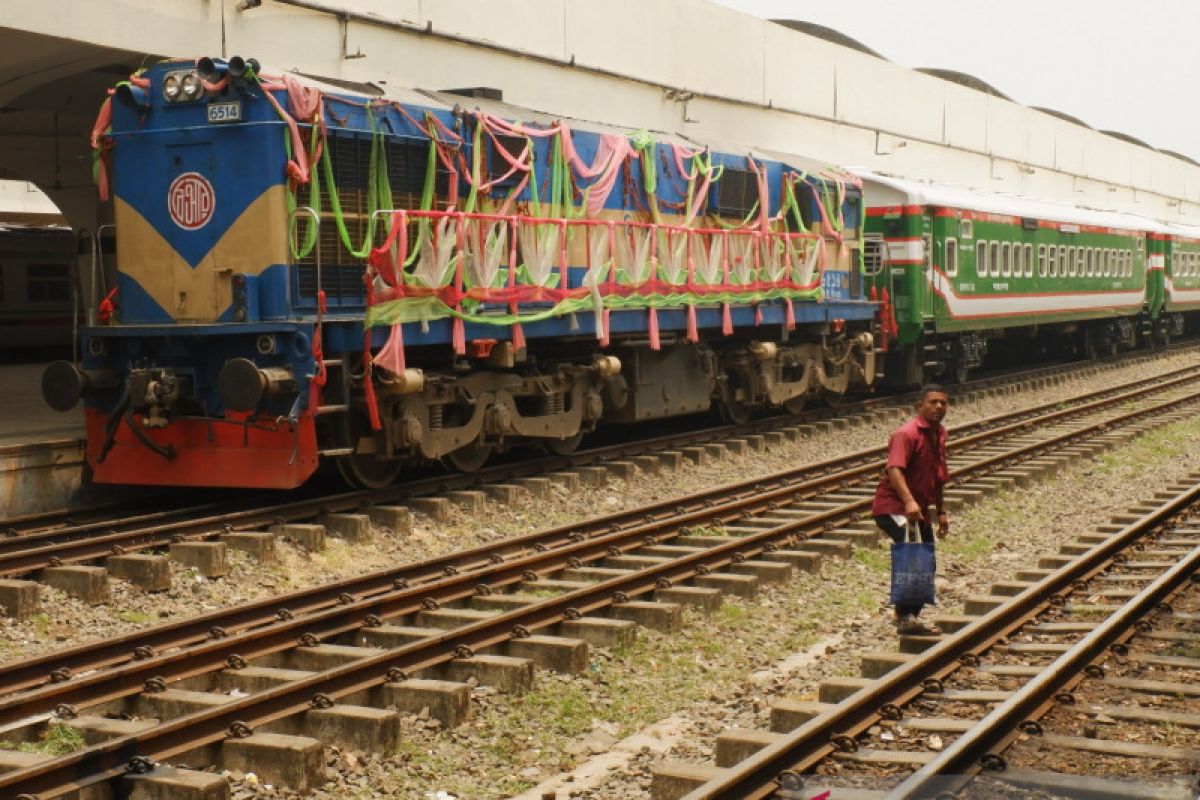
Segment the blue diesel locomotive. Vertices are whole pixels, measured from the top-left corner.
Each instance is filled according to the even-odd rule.
[[[862,270],[863,193],[856,178],[785,154],[705,146],[679,137],[550,117],[505,104],[493,94],[390,90],[263,72],[253,59],[162,62],[118,85],[104,105],[94,133],[101,188],[114,205],[118,279],[95,324],[82,331],[81,363],[57,362],[43,376],[43,395],[57,409],[85,403],[89,462],[98,483],[285,488],[300,485],[328,458],[352,484],[371,487],[389,484],[415,461],[443,459],[464,470],[479,468],[492,452],[525,442],[568,453],[597,423],[647,420],[705,410],[714,404],[731,421],[768,406],[798,410],[808,398],[841,394],[874,379],[874,304],[865,297]]]

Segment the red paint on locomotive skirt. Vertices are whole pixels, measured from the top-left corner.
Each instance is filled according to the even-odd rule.
[[[121,423],[113,446],[102,463],[96,462],[104,440],[106,415],[97,409],[86,409],[87,459],[97,483],[180,486],[266,488],[284,489],[299,486],[315,471],[318,461],[315,424],[312,417],[301,418],[295,431],[285,426],[276,431],[194,419],[171,420],[166,428],[142,431],[157,444],[174,446],[174,458],[169,460],[149,449],[134,436],[125,422]],[[133,424],[141,424],[140,415],[132,418]]]

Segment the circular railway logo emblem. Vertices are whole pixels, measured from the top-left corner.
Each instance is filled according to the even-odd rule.
[[[169,186],[167,200],[169,213],[173,221],[180,227],[186,230],[197,230],[207,224],[212,217],[215,205],[215,194],[211,183],[199,173],[188,172],[178,176]]]

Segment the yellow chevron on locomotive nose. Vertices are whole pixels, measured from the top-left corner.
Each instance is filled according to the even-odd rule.
[[[286,225],[287,209],[285,187],[281,184],[269,188],[253,201],[194,268],[185,261],[166,238],[134,208],[117,197],[115,201],[115,217],[118,240],[117,257],[119,271],[137,282],[158,305],[177,322],[214,322],[231,303],[233,274],[256,276],[272,265],[289,262]]]

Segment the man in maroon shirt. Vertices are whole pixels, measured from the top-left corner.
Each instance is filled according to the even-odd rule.
[[[927,511],[931,506],[936,508],[939,538],[949,534],[949,519],[944,506],[943,491],[949,476],[946,460],[946,430],[941,424],[948,408],[948,394],[940,385],[928,385],[922,388],[916,408],[916,416],[897,429],[890,437],[885,473],[877,488],[872,507],[876,525],[895,542],[903,542],[908,523],[917,523],[923,542],[934,542],[932,520],[928,518]],[[900,634],[938,635],[941,631],[933,626],[922,624],[917,618],[923,606],[897,606],[895,610],[897,630]]]

